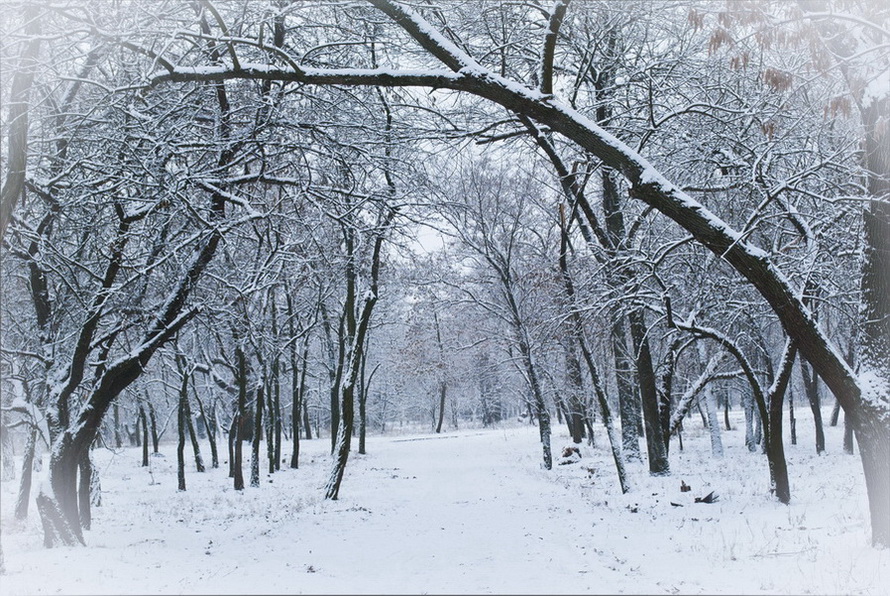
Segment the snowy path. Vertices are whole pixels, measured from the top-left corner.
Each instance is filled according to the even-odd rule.
[[[542,474],[528,474],[530,455],[519,459],[505,439],[501,450],[489,432],[374,445],[378,452],[371,461],[361,462],[370,465],[360,488],[352,480],[345,488],[340,508],[330,507],[319,524],[344,528],[316,546],[313,553],[323,560],[334,561],[338,553],[343,553],[343,565],[333,571],[331,579],[342,579],[346,569],[371,592],[452,592],[465,590],[546,593],[552,589],[554,575],[577,576],[581,568],[579,547],[565,538],[566,490]],[[362,530],[357,539],[349,533],[350,522],[336,521],[343,511],[349,512],[359,503],[368,510],[360,514]],[[375,459],[400,463],[394,468],[373,467]],[[322,584],[337,591],[336,585],[326,581]],[[318,571],[323,577],[327,570],[323,568]]]
[[[738,431],[725,433],[726,459],[709,458],[705,433],[687,432],[687,452],[671,453],[672,477],[650,478],[641,463],[630,465],[635,491],[620,495],[604,444],[594,451],[585,447],[581,463],[543,471],[536,428],[524,425],[515,428],[368,438],[368,456],[352,455],[338,502],[320,499],[330,464],[328,439],[304,442],[301,468],[264,476],[260,488],[232,491],[225,467],[199,475],[188,465],[186,493],[176,491],[175,448],[166,444],[149,469],[139,467],[139,450],[94,451],[103,486],[103,506],[94,510],[94,529],[87,533],[88,548],[43,549],[37,515],[20,525],[11,518],[16,482],[2,483],[3,547],[8,574],[0,577],[0,596],[26,594],[213,594],[580,593],[881,594],[890,577],[890,553],[868,547],[867,508],[858,460],[836,451],[816,458],[802,427],[799,445],[788,448],[794,503],[782,507],[765,493],[766,471],[761,455],[748,453]],[[716,488],[721,500],[713,505],[693,504],[693,498]],[[827,428],[829,446],[840,445],[840,428]],[[558,453],[568,440],[559,428],[552,447]],[[690,494],[678,491],[681,478],[694,487]]]

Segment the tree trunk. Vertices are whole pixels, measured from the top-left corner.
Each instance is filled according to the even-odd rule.
[[[352,314],[353,318],[348,319],[347,331],[350,341],[341,389],[342,398],[338,400],[341,408],[334,465],[326,487],[325,499],[337,500],[350,450],[354,421],[354,392],[364,360],[372,314],[378,298],[378,281],[384,232],[389,226],[396,212],[390,211],[380,216],[378,223],[380,232],[375,236],[371,260],[370,282],[358,318],[354,318],[355,309],[351,300],[346,302],[349,309],[346,314]],[[347,276],[350,281],[347,285],[354,289],[354,271],[349,271]],[[388,180],[391,188],[393,183]]]
[[[642,405],[650,474],[658,476],[671,474],[663,434],[661,430],[657,390],[644,315],[642,311],[634,310],[629,315],[631,334],[637,356],[636,361]]]
[[[177,465],[178,491],[186,491],[185,465],[184,456],[186,426],[185,419],[184,397],[187,390],[187,377],[183,374],[183,384],[180,391],[180,397],[178,407],[178,422]]]
[[[142,467],[149,467],[149,434],[147,417],[144,408],[140,403],[139,410],[139,417],[142,427]]]
[[[250,484],[253,487],[259,487],[260,449],[260,443],[263,431],[263,417],[265,396],[264,395],[264,383],[260,383],[257,388],[256,393],[255,405],[254,428],[252,440],[252,456],[251,461]]]
[[[160,436],[158,428],[155,409],[151,401],[147,399],[150,425],[150,431],[152,442],[153,453],[159,453],[159,442]]]
[[[743,404],[745,419],[745,444],[750,452],[755,452],[757,443],[755,435],[754,426],[755,410],[753,397],[748,393],[746,393],[743,398]]]
[[[301,400],[302,401],[303,415],[303,427],[305,434],[305,440],[312,440],[312,435],[311,422],[309,412],[308,403],[306,399],[305,400],[305,393]]]
[[[80,524],[83,529],[89,530],[91,527],[91,514],[93,479],[94,470],[90,460],[89,449],[84,449],[81,454],[79,465],[78,492],[78,504]]]
[[[38,496],[38,509],[43,519],[44,529],[48,526],[53,530],[55,537],[65,544],[73,544],[72,537],[83,544],[83,538],[79,502],[83,497],[77,481],[83,454],[88,452],[90,440],[88,433],[75,434],[68,430],[58,436],[54,443],[55,447],[51,454],[49,467],[50,481],[53,497],[49,497],[45,507],[41,507]],[[56,513],[60,514],[64,524],[60,524],[55,518]],[[54,539],[45,535],[45,541]]]
[[[370,384],[373,376],[380,364],[374,368],[369,376],[365,377],[365,368],[368,357],[364,357],[362,361],[360,378],[361,388],[359,395],[359,426],[358,430],[359,444],[358,452],[361,454],[366,454],[367,416],[367,402],[370,389]],[[366,339],[366,345],[365,349],[369,350]]]
[[[188,433],[193,451],[196,469],[197,472],[201,473],[205,472],[205,468],[200,450],[200,447],[189,403],[186,399],[185,406],[185,417]]]
[[[633,371],[631,361],[627,354],[627,346],[625,332],[624,319],[622,317],[611,326],[611,340],[614,358],[616,380],[619,402],[619,414],[621,423],[622,451],[628,461],[636,460],[641,462],[642,458],[639,443],[639,434],[637,430],[640,411],[633,382],[631,380]]]
[[[36,499],[37,508],[40,515],[44,532],[44,546],[51,549],[57,542],[67,546],[73,546],[77,544],[85,544],[79,527],[73,528],[68,522],[56,501],[40,491]]]
[[[765,444],[763,440],[763,418],[759,409],[760,408],[754,408],[754,420],[755,424],[754,433],[754,445],[761,445],[762,451],[765,452],[766,450]]]
[[[844,421],[843,448],[843,452],[847,454],[853,455],[855,450],[854,447],[853,424],[851,420],[851,415],[845,412]]]
[[[234,490],[243,490],[245,487],[243,473],[243,454],[244,428],[246,421],[243,415],[239,412],[235,417],[235,422],[236,428],[234,446],[234,457],[233,484]]]
[[[886,423],[882,418],[881,405],[876,403],[875,412],[857,412],[850,422],[854,429],[864,470],[871,517],[872,541],[874,545],[890,545],[890,483],[890,432]]]
[[[16,502],[15,513],[15,519],[20,520],[25,520],[28,515],[32,479],[37,440],[37,428],[32,428],[26,444],[23,456],[22,471],[18,494]]]
[[[203,403],[198,394],[197,390],[194,390],[194,395],[199,408],[199,413],[203,421],[210,447],[211,455],[211,467],[215,469],[219,467],[217,441],[216,443],[217,433],[216,416],[208,417]]]
[[[293,446],[290,463],[290,468],[295,469],[299,468],[301,414],[303,414],[306,377],[306,368],[308,356],[308,342],[303,352],[302,369],[298,364],[296,347],[292,344],[290,352],[291,360],[291,393],[292,399],[291,418],[293,429],[292,442]],[[309,432],[308,412],[306,412],[303,422]],[[289,295],[288,297],[289,315],[292,321],[292,308]]]
[[[717,405],[717,398],[710,383],[705,386],[704,391],[705,402],[706,406],[712,456],[716,458],[722,458],[724,454],[721,433],[720,423],[718,418]]]
[[[805,391],[814,417],[815,433],[815,445],[817,454],[821,454],[825,449],[825,441],[821,408],[821,403],[818,388],[818,378],[811,374],[809,366],[805,361],[800,361],[800,367]]]
[[[791,390],[788,391],[789,401],[789,427],[790,431],[791,445],[797,445],[796,420],[794,412],[794,392]]]
[[[371,380],[374,374],[380,365],[379,362],[372,371],[370,375],[365,381],[360,395],[359,404],[359,446],[358,450],[360,454],[366,454],[367,422],[367,402],[369,394]],[[362,378],[364,378],[364,370],[366,359],[363,362]]]
[[[123,444],[120,426],[119,408],[119,404],[115,403],[113,409],[113,421],[114,443],[116,449],[121,449]]]
[[[769,421],[768,454],[776,496],[780,502],[787,504],[791,498],[790,488],[784,451],[782,418],[783,398],[787,388],[796,355],[796,348],[791,340],[785,348],[780,371],[768,394]]]
[[[830,418],[830,426],[835,427],[837,426],[839,420],[839,416],[841,408],[839,401],[835,400],[835,401]]]
[[[281,391],[279,375],[279,363],[277,357],[273,367],[273,409],[274,423],[272,431],[275,446],[272,455],[274,462],[274,471],[270,465],[270,472],[281,470],[282,440],[283,431],[282,426],[281,397],[280,395]]]
[[[567,384],[569,388],[569,396],[567,402],[567,421],[569,430],[573,443],[578,444],[582,443],[584,432],[584,409],[582,401],[583,389],[583,380],[579,360],[573,348],[567,344],[564,348],[566,359],[566,366]]]
[[[723,391],[724,401],[724,422],[726,431],[733,431],[730,421],[730,415],[729,415],[731,403],[730,393],[727,391]]]
[[[266,440],[266,455],[268,466],[268,473],[272,474],[276,471],[275,464],[275,431],[276,425],[275,412],[276,408],[274,402],[275,398],[273,385],[274,381],[270,378],[267,382],[264,394],[268,395],[268,403],[266,407],[265,420],[264,424]]]
[[[236,411],[233,415],[227,435],[228,457],[229,468],[228,477],[234,479],[235,475],[235,463],[234,448],[237,436],[237,425],[238,415]]]
[[[237,399],[237,409],[233,419],[233,425],[235,432],[229,435],[234,434],[234,453],[232,469],[232,473],[234,490],[243,490],[245,486],[242,467],[243,455],[243,443],[245,435],[245,428],[247,416],[248,367],[245,353],[240,342],[240,334],[237,329],[233,329],[233,337],[235,344],[236,376],[236,382],[238,394]]]

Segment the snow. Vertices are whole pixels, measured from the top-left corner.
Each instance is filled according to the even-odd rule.
[[[102,506],[93,510],[93,530],[86,532],[87,547],[43,548],[39,520],[34,510],[25,524],[12,519],[17,482],[2,482],[2,538],[7,574],[0,577],[0,595],[52,594],[499,593],[880,594],[890,585],[890,551],[870,547],[867,504],[859,457],[842,454],[842,426],[825,428],[829,453],[816,457],[808,409],[798,408],[798,445],[787,445],[793,503],[783,507],[768,495],[766,459],[745,449],[742,411],[732,411],[736,430],[723,432],[726,457],[711,458],[707,433],[697,416],[687,420],[683,453],[671,442],[671,477],[650,477],[641,462],[628,465],[636,491],[621,495],[602,428],[597,428],[597,448],[582,445],[579,462],[543,470],[537,427],[516,422],[500,428],[368,437],[368,455],[352,453],[338,501],[323,501],[321,492],[330,471],[329,437],[302,443],[302,468],[263,476],[261,487],[234,492],[225,466],[199,475],[187,461],[187,492],[176,491],[175,444],[164,444],[149,468],[140,468],[140,449],[94,450],[103,490]],[[554,453],[571,444],[564,427],[554,425]],[[713,505],[693,502],[713,490],[720,497]],[[681,493],[681,480],[693,488]]]
[[[858,384],[862,389],[861,399],[869,404],[872,409],[883,411],[885,416],[890,416],[890,387],[886,378],[875,369],[865,366],[858,376]]]
[[[866,109],[870,108],[872,104],[882,101],[890,95],[890,68],[885,68],[880,71],[868,84],[864,90],[862,100],[862,108]]]

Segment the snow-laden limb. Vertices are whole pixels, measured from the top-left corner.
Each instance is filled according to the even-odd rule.
[[[630,185],[630,195],[662,213],[686,230],[701,244],[728,263],[763,296],[800,352],[818,372],[847,412],[854,412],[860,431],[875,425],[874,444],[860,450],[874,452],[862,461],[881,460],[887,451],[882,437],[888,436],[888,407],[879,400],[864,400],[860,381],[829,340],[786,276],[771,262],[769,255],[691,196],[666,179],[647,159],[559,99],[506,78],[482,67],[443,36],[420,15],[391,0],[368,0],[388,15],[424,48],[453,71],[430,70],[273,68],[263,64],[218,64],[196,68],[175,66],[170,71],[157,74],[151,79],[154,86],[169,81],[188,82],[239,79],[273,80],[322,85],[357,85],[391,87],[423,87],[467,92],[530,118],[562,135],[596,157],[605,165],[622,173]],[[879,517],[875,531],[877,543],[890,544],[890,479],[881,479],[877,490],[868,489],[874,506],[873,517]],[[870,110],[885,103],[872,101]],[[876,165],[869,171],[885,171]]]
[[[545,37],[541,63],[541,91],[545,93],[552,93],[553,66],[556,45],[560,28],[564,19],[568,6],[570,0],[554,0],[552,7],[549,12],[550,16],[547,31]]]
[[[386,14],[418,42],[421,46],[454,71],[458,71],[465,68],[481,71],[486,70],[475,60],[441,34],[419,14],[412,10],[387,0],[367,0],[375,7]]]
[[[729,263],[755,286],[774,309],[788,332],[796,337],[802,353],[820,369],[820,373],[845,406],[852,406],[859,392],[853,372],[831,347],[809,310],[801,303],[787,278],[771,263],[766,252],[750,243],[738,232],[692,197],[671,183],[646,159],[591,120],[553,97],[531,89],[477,66],[463,67],[456,73],[438,70],[360,69],[292,69],[245,63],[237,70],[230,64],[196,67],[176,67],[170,72],[159,72],[152,77],[152,85],[168,82],[219,81],[236,79],[289,81],[307,84],[400,87],[418,86],[467,92],[491,100],[508,109],[526,115],[560,133],[598,157],[604,164],[623,173],[631,185],[631,194],[673,220],[693,235],[695,239]],[[431,28],[427,25],[416,29],[421,33]]]
[[[713,380],[714,374],[724,357],[724,352],[717,352],[708,362],[704,370],[699,376],[686,390],[679,400],[675,409],[671,416],[669,427],[669,434],[671,435],[675,433],[686,414],[695,397],[704,389],[707,383]]]

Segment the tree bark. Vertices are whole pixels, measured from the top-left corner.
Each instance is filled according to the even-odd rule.
[[[184,456],[186,426],[185,417],[184,397],[187,391],[187,384],[185,375],[183,375],[183,379],[178,406],[178,422],[177,429],[178,433],[177,454],[177,467],[178,491],[186,491],[185,465]]]
[[[709,432],[712,456],[716,458],[722,458],[724,454],[720,425],[717,412],[717,399],[711,383],[707,383],[703,389],[707,414],[707,424]],[[703,342],[698,342],[699,356],[703,367],[707,360]]]
[[[257,387],[255,402],[254,429],[253,428],[251,467],[250,478],[250,485],[253,487],[259,487],[260,449],[260,444],[263,432],[263,425],[264,405],[265,399],[264,392],[265,382],[260,382]]]
[[[199,408],[199,413],[204,423],[210,447],[211,455],[211,467],[215,469],[219,467],[217,440],[218,429],[215,415],[208,417],[203,402],[200,398],[195,388],[194,395]]]
[[[775,486],[775,493],[780,502],[787,504],[791,499],[790,486],[784,452],[782,414],[783,398],[788,385],[797,351],[793,341],[789,340],[788,344],[785,349],[779,373],[768,393],[769,421],[769,427],[768,448],[770,452],[769,461],[772,469]]]
[[[152,442],[152,452],[156,454],[159,453],[159,443],[160,435],[158,430],[157,419],[155,409],[150,399],[147,399],[150,427],[150,431]]]
[[[670,470],[664,438],[661,428],[657,389],[644,316],[641,310],[632,310],[629,316],[631,332],[636,354],[636,360],[640,392],[642,400],[644,424],[650,474],[655,476],[670,475]]]
[[[21,478],[16,502],[15,513],[15,519],[20,520],[27,520],[31,490],[33,470],[37,440],[37,429],[33,427],[29,433],[23,456],[22,469]]]
[[[140,404],[139,409],[139,419],[142,426],[142,467],[149,467],[149,431],[147,418],[144,407]]]
[[[746,393],[743,399],[742,406],[744,410],[745,420],[745,444],[750,452],[755,452],[757,443],[755,436],[754,424],[755,412],[753,396]]]

